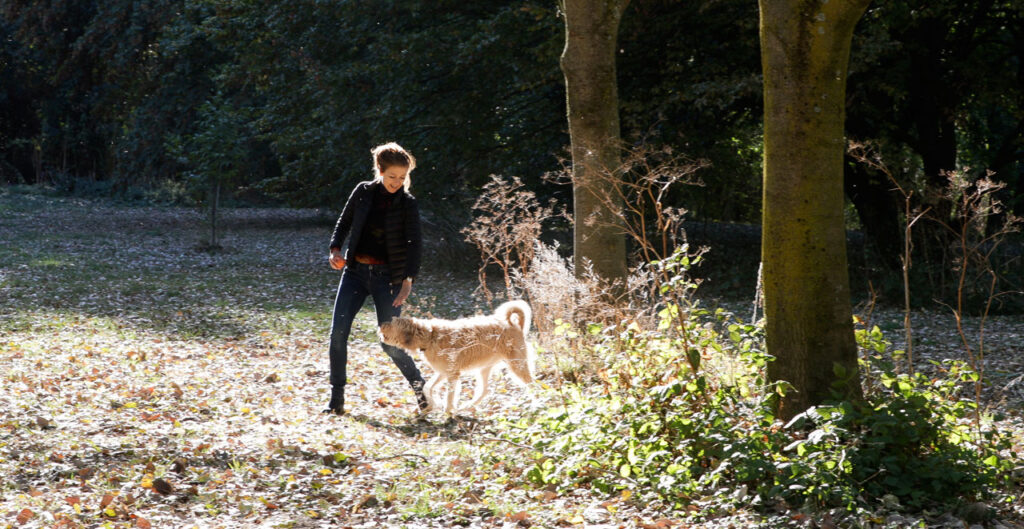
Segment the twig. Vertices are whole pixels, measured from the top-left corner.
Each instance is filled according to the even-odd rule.
[[[506,439],[494,437],[487,437],[479,439],[482,441],[498,442],[502,442],[507,443],[525,450],[538,450],[534,447],[514,442]]]
[[[639,482],[636,480],[627,476],[624,476],[619,473],[612,470],[601,467],[587,467],[592,468],[601,472],[620,479],[623,479],[635,485],[639,485]]]
[[[901,258],[904,293],[904,325],[907,357],[908,361],[909,373],[914,374],[915,370],[913,350],[913,341],[910,314],[911,309],[910,300],[910,291],[909,270],[911,266],[911,254],[913,245],[911,235],[911,231],[914,224],[928,213],[931,206],[920,212],[911,220],[907,221],[904,234],[904,254]],[[905,197],[905,217],[910,220],[911,211],[911,197],[913,192],[906,193],[891,174],[887,173],[891,180]]]
[[[758,309],[763,306],[764,301],[763,298],[763,261],[759,263],[757,277],[757,281],[755,289],[755,296],[753,304],[753,312],[751,320],[751,325],[756,325],[757,319]]]
[[[858,481],[858,486],[862,486],[869,481],[873,479],[886,471],[886,469],[882,468],[877,471],[863,480],[859,482]]]
[[[421,455],[409,453],[402,453],[400,454],[396,454],[391,456],[379,457],[374,458],[375,461],[383,461],[402,457],[417,458],[421,459],[428,464],[430,461],[429,459]]]

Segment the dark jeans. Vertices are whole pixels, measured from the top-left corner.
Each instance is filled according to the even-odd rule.
[[[350,261],[344,269],[337,293],[333,315],[329,348],[330,370],[330,383],[336,387],[343,387],[347,381],[346,371],[347,361],[347,343],[354,318],[363,305],[367,297],[372,296],[377,317],[378,325],[400,315],[401,307],[393,307],[392,304],[402,285],[390,284],[390,274],[386,265],[367,265]],[[382,343],[383,348],[409,382],[422,384],[423,378],[410,355],[402,349]]]

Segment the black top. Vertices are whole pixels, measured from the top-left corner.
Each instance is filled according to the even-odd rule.
[[[399,283],[406,277],[415,277],[419,272],[422,250],[422,242],[420,218],[416,200],[408,191],[400,190],[392,195],[390,206],[384,208],[384,245],[392,283]],[[383,184],[377,181],[366,181],[357,184],[338,219],[329,247],[333,249],[344,249],[343,254],[345,259],[351,261],[360,245],[378,190],[384,188]]]
[[[355,251],[355,255],[366,255],[384,262],[388,262],[388,256],[386,244],[386,220],[387,212],[398,192],[389,193],[384,185],[380,185],[374,194],[372,204]]]

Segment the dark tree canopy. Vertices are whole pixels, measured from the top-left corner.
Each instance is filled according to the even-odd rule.
[[[77,193],[132,194],[144,189],[150,198],[183,200],[223,154],[211,137],[233,144],[230,190],[241,196],[259,196],[294,205],[336,208],[352,184],[369,176],[369,148],[382,141],[399,140],[422,160],[414,190],[449,201],[429,200],[446,212],[465,212],[492,173],[519,177],[542,197],[571,203],[571,191],[542,181],[569,154],[564,83],[558,61],[565,40],[557,4],[537,1],[421,2],[414,0],[298,2],[199,0],[74,0],[54,3],[11,0],[0,4],[0,176],[4,184],[42,184]],[[974,178],[990,168],[1007,187],[999,198],[1020,214],[1024,201],[1024,6],[1012,1],[904,0],[872,5],[856,27],[851,54],[847,107],[847,137],[874,144],[901,183],[922,198],[942,184],[942,171],[970,166]],[[705,186],[674,189],[670,199],[699,219],[758,223],[761,209],[762,105],[757,5],[742,1],[689,2],[633,0],[622,16],[617,59],[621,137],[629,143],[663,146],[712,163],[698,174]],[[867,261],[890,276],[898,266],[901,213],[888,178],[850,161],[845,168],[850,227],[863,229],[875,252]],[[939,253],[919,259],[949,259]]]

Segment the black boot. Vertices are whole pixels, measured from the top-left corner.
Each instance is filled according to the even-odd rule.
[[[344,413],[344,386],[332,386],[331,397],[327,409],[323,410],[323,413],[341,415]]]
[[[427,411],[429,403],[423,391],[424,381],[420,380],[411,383],[414,392],[416,397],[419,410],[421,413]]]

